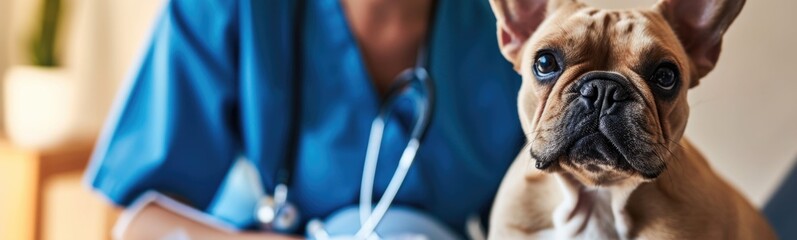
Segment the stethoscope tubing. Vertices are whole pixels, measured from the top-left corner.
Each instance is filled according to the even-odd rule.
[[[359,209],[361,227],[355,235],[355,239],[380,239],[375,230],[395,198],[408,172],[414,161],[430,122],[432,116],[435,98],[434,93],[434,84],[426,69],[427,55],[426,46],[422,46],[419,50],[415,66],[400,73],[391,87],[381,105],[377,116],[372,123],[363,171]],[[396,100],[409,90],[418,90],[420,94],[412,94],[417,116],[407,145],[401,155],[398,166],[391,179],[382,197],[372,210],[372,198],[376,167],[383,137],[386,121],[391,113]],[[296,156],[289,156],[285,169],[278,177],[279,184],[275,190],[275,201],[277,206],[273,206],[275,211],[285,206],[290,206],[287,199],[289,180],[292,173],[292,160]],[[294,34],[294,39],[301,39],[301,33],[300,28],[303,24],[304,8],[304,0],[298,0],[296,6],[296,22]],[[301,79],[301,45],[297,43],[294,48],[295,57],[294,66],[297,80]],[[316,239],[327,239],[331,237],[326,234],[320,221],[311,221],[307,228],[318,229]],[[294,100],[298,103],[300,98],[298,81],[296,81]],[[294,129],[294,137],[292,146],[296,147],[296,137],[298,130]],[[295,114],[297,121],[299,110]],[[296,150],[290,151],[295,154]],[[289,230],[293,228],[285,228]]]
[[[380,107],[378,115],[372,123],[364,166],[361,188],[359,212],[360,216],[361,226],[354,239],[368,239],[373,233],[395,198],[417,154],[420,144],[424,137],[433,113],[432,109],[434,104],[434,86],[426,71],[422,66],[403,71],[399,76],[389,92],[385,102]],[[392,111],[392,107],[397,99],[405,92],[412,88],[413,83],[420,87],[421,93],[413,98],[418,116],[411,133],[410,139],[399,160],[399,164],[386,189],[381,199],[372,210],[372,204],[373,186],[378,158],[386,121]]]

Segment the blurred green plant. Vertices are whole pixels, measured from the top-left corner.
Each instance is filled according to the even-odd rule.
[[[42,2],[39,28],[35,30],[34,35],[30,43],[31,44],[30,48],[32,56],[33,64],[46,67],[53,67],[58,65],[56,46],[56,38],[61,10],[61,0],[43,0]]]

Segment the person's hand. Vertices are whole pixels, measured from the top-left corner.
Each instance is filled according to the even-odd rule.
[[[233,239],[252,240],[298,240],[304,238],[293,236],[287,236],[270,233],[250,232],[241,232],[227,231],[195,220],[178,212],[160,205],[154,202],[150,202],[134,212],[127,212],[123,214],[125,220],[118,222],[114,230],[114,238],[125,240],[134,240],[143,239],[150,240],[154,239],[177,240]]]

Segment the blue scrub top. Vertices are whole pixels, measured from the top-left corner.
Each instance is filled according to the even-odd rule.
[[[205,210],[240,227],[245,227],[253,223],[251,206],[237,215],[214,212],[222,206],[240,206],[243,197],[217,197],[232,164],[237,156],[245,156],[260,171],[263,189],[270,193],[275,185],[275,174],[288,154],[291,125],[299,123],[299,136],[290,199],[300,209],[304,220],[328,215],[334,211],[357,203],[370,125],[377,113],[379,99],[338,0],[307,0],[301,42],[293,38],[296,1],[210,0],[200,3],[190,0],[170,0],[157,23],[149,46],[138,69],[120,96],[96,149],[87,179],[93,187],[117,204],[126,205],[150,189],[178,196],[196,208]],[[500,54],[495,38],[495,19],[486,0],[438,0],[429,42],[429,71],[436,85],[436,104],[426,139],[422,142],[415,162],[394,203],[422,210],[460,231],[468,214],[487,212],[503,175],[524,141],[517,115],[516,100],[521,79]],[[388,123],[376,175],[375,198],[381,196],[394,170],[412,127],[412,109],[400,109]],[[293,84],[293,44],[302,44],[301,84]],[[300,86],[301,107],[292,100],[292,86]],[[301,108],[300,122],[293,123],[290,109]]]

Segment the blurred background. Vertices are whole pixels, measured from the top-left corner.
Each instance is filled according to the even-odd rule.
[[[117,92],[136,63],[163,0],[114,1],[92,0],[0,0],[0,127],[0,201],[0,239],[107,239],[118,211],[85,188],[81,181],[81,176],[91,152],[93,144]],[[777,0],[773,1],[748,1],[740,16],[726,35],[719,65],[696,89],[690,91],[691,115],[686,134],[713,164],[714,168],[758,206],[763,206],[792,166],[797,154],[797,98],[793,69],[797,64],[796,28],[797,16],[791,12],[797,8],[796,1]],[[649,5],[656,1],[601,1],[585,1],[596,6],[619,8]],[[50,54],[34,51],[32,46],[53,46],[55,59]]]

